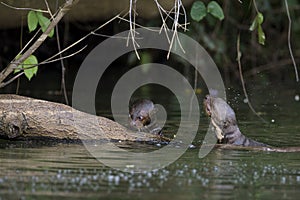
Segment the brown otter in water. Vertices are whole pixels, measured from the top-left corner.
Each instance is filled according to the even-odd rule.
[[[220,143],[230,144],[234,145],[250,147],[267,147],[268,145],[258,142],[248,138],[241,133],[238,127],[234,111],[223,99],[217,97],[213,97],[209,95],[207,95],[204,100],[204,105],[207,115],[211,117],[211,121],[216,130],[216,135]]]
[[[129,108],[129,112],[130,124],[131,127],[143,132],[149,132],[155,134],[162,134],[161,127],[157,124],[156,115],[156,109],[152,101],[147,99],[141,99],[134,101]]]

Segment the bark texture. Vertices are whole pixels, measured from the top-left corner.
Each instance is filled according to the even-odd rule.
[[[0,138],[17,139],[51,138],[55,139],[79,140],[109,140],[134,141],[150,141],[159,139],[158,136],[147,133],[138,133],[131,131],[119,124],[109,119],[103,117],[91,115],[74,109],[66,105],[42,100],[36,99],[15,95],[2,95],[0,97]]]

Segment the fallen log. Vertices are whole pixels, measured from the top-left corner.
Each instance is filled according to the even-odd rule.
[[[63,104],[15,95],[0,94],[0,137],[12,140],[19,139],[40,139],[47,138],[62,140],[107,140],[130,141],[140,141],[144,142],[158,140],[159,136],[147,133],[134,132],[115,122],[104,117],[96,116],[79,111],[69,106]]]

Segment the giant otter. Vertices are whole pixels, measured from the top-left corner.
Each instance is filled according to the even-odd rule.
[[[156,117],[156,110],[155,106],[151,100],[145,99],[140,99],[135,101],[130,105],[129,110],[130,125],[133,129],[137,129],[139,131],[152,133],[161,135],[162,133],[161,127],[158,125]]]
[[[240,146],[253,147],[267,147],[268,145],[258,142],[248,138],[242,134],[238,127],[236,118],[235,114],[233,110],[223,99],[209,95],[207,95],[204,100],[204,104],[205,110],[207,114],[211,119],[212,124],[215,128],[216,136],[219,142],[220,143],[236,145]]]

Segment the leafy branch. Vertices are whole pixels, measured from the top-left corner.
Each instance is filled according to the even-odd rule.
[[[264,17],[262,13],[260,12],[259,11],[257,7],[256,2],[257,1],[253,0],[253,4],[257,14],[256,15],[256,16],[253,21],[249,29],[251,31],[253,31],[257,29],[258,39],[259,44],[264,45],[265,43],[265,41],[266,37],[262,27],[262,24],[264,20]]]
[[[26,59],[32,55],[40,46],[46,39],[49,35],[56,25],[71,8],[71,7],[75,5],[79,0],[66,0],[66,1],[62,7],[57,13],[51,21],[45,30],[40,36],[23,54],[19,53],[18,56],[15,57],[5,69],[0,72],[0,88],[1,88],[7,85],[11,81],[4,82],[4,81],[14,70],[18,68],[18,66],[22,65]],[[41,27],[45,27],[45,25],[41,25]]]
[[[214,17],[220,20],[220,21],[224,19],[224,14],[222,9],[220,5],[215,1],[210,1],[207,6],[206,8],[205,4],[201,1],[195,1],[192,6],[190,14],[192,19],[198,22],[200,21],[208,15],[206,14],[210,14]]]

